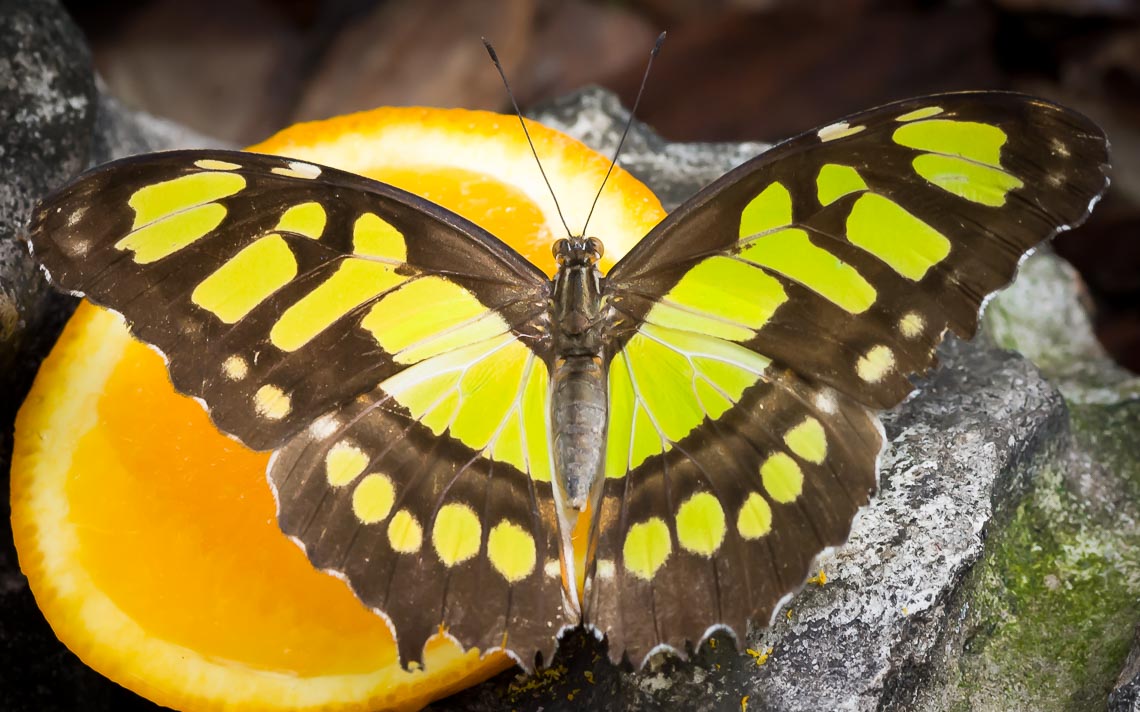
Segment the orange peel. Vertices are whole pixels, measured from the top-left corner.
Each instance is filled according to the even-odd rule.
[[[276,528],[274,502],[265,478],[266,453],[255,453],[220,434],[197,403],[173,391],[160,356],[131,338],[118,315],[83,303],[41,369],[18,416],[11,477],[13,529],[20,562],[39,605],[58,637],[93,669],[160,704],[184,710],[346,710],[413,709],[489,677],[513,664],[506,655],[464,651],[442,634],[428,641],[423,668],[407,672],[399,664],[393,639],[383,619],[366,609],[340,580],[312,569],[302,552]],[[472,111],[397,107],[291,127],[251,149],[336,166],[396,184],[466,216],[492,231],[548,272],[554,271],[549,245],[564,230],[515,117]],[[531,122],[531,135],[571,228],[579,229],[610,162],[571,138]],[[589,232],[602,238],[608,250],[603,267],[611,265],[665,214],[650,190],[617,168],[599,202]]]

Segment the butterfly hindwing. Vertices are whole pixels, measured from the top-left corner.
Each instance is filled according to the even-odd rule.
[[[402,660],[420,661],[425,640],[442,629],[468,646],[509,649],[528,670],[540,650],[549,662],[560,628],[576,623],[565,619],[562,607],[556,515],[551,495],[546,365],[510,336],[459,359],[448,353],[423,361],[350,403],[321,417],[276,453],[269,471],[278,498],[281,530],[301,541],[315,566],[343,574],[361,600],[394,622]],[[402,404],[398,401],[422,383],[428,385]],[[502,396],[487,393],[501,388]]]
[[[846,539],[853,515],[873,491],[881,438],[873,411],[895,405],[913,388],[908,376],[928,370],[945,329],[972,336],[985,298],[1010,282],[1023,255],[1044,239],[1083,220],[1107,185],[1107,142],[1097,126],[1077,114],[1039,100],[1004,93],[966,93],[911,100],[871,110],[785,142],[725,175],[672,213],[608,273],[606,297],[612,311],[607,477],[589,621],[611,637],[615,659],[626,649],[637,663],[655,646],[697,643],[718,623],[743,633],[748,622],[764,624],[782,599],[801,585],[815,554]],[[645,614],[643,600],[670,609]]]

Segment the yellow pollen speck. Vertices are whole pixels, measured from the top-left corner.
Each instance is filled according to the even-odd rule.
[[[787,620],[791,620],[793,616],[793,609],[789,608],[786,612],[785,616]]]
[[[354,489],[352,500],[353,512],[360,521],[365,524],[372,524],[384,520],[390,512],[395,500],[395,487],[390,478],[380,473],[370,473],[361,480]]]
[[[515,583],[529,576],[535,570],[536,556],[536,548],[535,541],[531,534],[518,524],[503,520],[489,531],[487,546],[487,554],[494,568],[510,583]]]
[[[817,135],[822,142],[827,142],[847,137],[861,132],[866,129],[865,125],[850,126],[846,121],[824,127],[818,131]]]
[[[627,533],[623,549],[624,564],[626,569],[643,580],[651,580],[659,568],[663,565],[672,552],[672,543],[668,526],[660,517],[653,517],[647,521],[632,525]]]
[[[675,520],[678,540],[681,546],[691,552],[705,556],[710,556],[717,551],[722,543],[726,532],[724,511],[715,496],[706,492],[701,492],[693,495],[678,508]]]
[[[804,478],[803,473],[799,466],[788,454],[778,453],[771,456],[761,465],[760,472],[765,489],[773,500],[780,503],[787,503],[795,501],[802,492]]]
[[[285,417],[291,411],[291,398],[278,387],[273,385],[263,385],[255,394],[254,399],[256,412],[266,418],[273,420],[279,420]]]
[[[794,454],[807,461],[817,464],[822,464],[826,458],[827,450],[827,441],[825,432],[820,422],[815,418],[807,417],[801,423],[787,431],[784,437],[784,441]]]
[[[436,516],[432,532],[432,543],[439,558],[445,565],[450,567],[466,561],[477,554],[481,545],[482,528],[476,513],[466,504],[452,503],[442,506]]]
[[[741,699],[741,712],[747,712],[748,701],[749,699],[749,695],[744,695]]]
[[[246,360],[240,356],[232,355],[223,362],[222,367],[224,375],[230,380],[236,381],[244,379],[248,374],[248,364]]]
[[[856,367],[857,374],[865,381],[871,383],[878,383],[894,366],[895,360],[892,352],[887,346],[879,345],[873,347],[862,357],[858,361]]]
[[[408,554],[418,552],[421,546],[423,534],[421,526],[415,516],[406,510],[399,510],[391,519],[388,526],[388,538],[391,548],[396,552]]]
[[[325,467],[327,479],[330,485],[337,487],[345,485],[351,482],[365,470],[371,458],[362,450],[349,442],[343,441],[334,445],[327,453],[325,459]]]
[[[814,576],[808,579],[806,583],[822,586],[826,585],[827,581],[827,577],[826,572],[821,568],[818,573]]]
[[[737,530],[744,539],[751,540],[757,539],[765,535],[771,530],[772,518],[771,507],[761,494],[753,491],[742,505],[737,518]]]
[[[922,332],[925,326],[925,320],[921,315],[915,312],[908,312],[899,320],[898,327],[903,336],[910,339],[918,337]]]
[[[769,657],[773,651],[773,647],[767,647],[763,652],[750,648],[746,648],[746,653],[755,659],[757,667],[764,665],[768,661]]]
[[[241,165],[230,162],[212,159],[204,159],[194,162],[196,167],[206,170],[220,170],[224,171],[231,170],[235,170],[241,167]]]

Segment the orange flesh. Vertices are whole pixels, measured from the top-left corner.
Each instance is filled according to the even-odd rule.
[[[518,190],[491,177],[460,169],[445,166],[408,169],[384,168],[367,172],[368,177],[398,186],[450,210],[467,215],[478,216],[477,224],[497,236],[512,236],[511,245],[547,274],[552,276],[557,268],[550,248],[555,238],[537,206]]]
[[[105,387],[98,403],[99,424],[81,440],[67,481],[72,520],[83,532],[80,558],[97,585],[151,634],[202,653],[259,668],[294,672],[300,675],[362,673],[396,662],[388,628],[381,619],[368,611],[339,580],[315,573],[300,548],[281,535],[275,524],[275,505],[264,476],[268,454],[252,452],[213,429],[204,410],[194,400],[176,395],[168,383],[162,358],[138,342],[131,342]]]

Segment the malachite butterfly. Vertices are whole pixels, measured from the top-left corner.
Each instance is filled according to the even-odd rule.
[[[94,169],[42,202],[29,232],[32,248],[55,284],[122,313],[136,336],[164,352],[174,386],[204,403],[217,427],[254,449],[274,451],[267,476],[277,496],[281,529],[302,543],[314,566],[343,574],[361,600],[389,619],[404,663],[420,660],[425,640],[442,628],[465,646],[507,650],[529,670],[540,653],[549,662],[561,630],[583,624],[608,637],[610,656],[639,665],[658,648],[683,650],[722,626],[742,635],[749,625],[764,625],[806,578],[817,554],[846,540],[854,515],[875,490],[877,459],[885,441],[874,411],[893,407],[913,389],[908,376],[929,370],[946,329],[970,337],[987,296],[1010,283],[1023,256],[1044,240],[1083,221],[1107,186],[1107,141],[1096,125],[1070,110],[1019,94],[980,92],[930,96],[875,108],[782,143],[724,175],[673,212],[603,276],[594,265],[607,236],[572,237],[555,244],[561,267],[553,280],[478,225],[402,190],[332,168],[279,157],[215,150],[179,151],[128,158]]]

